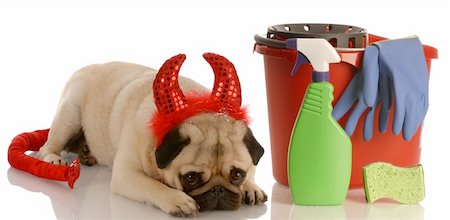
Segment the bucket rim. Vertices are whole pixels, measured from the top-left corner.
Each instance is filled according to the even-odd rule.
[[[254,37],[255,42],[253,51],[255,51],[261,54],[265,55],[281,57],[286,57],[286,54],[290,54],[295,50],[287,49],[285,41],[267,38],[258,34],[257,33]],[[438,49],[434,47],[427,45],[423,45],[426,60],[427,59],[439,59]],[[389,39],[378,35],[372,34],[368,34],[369,45],[374,42]],[[335,48],[340,55],[345,54],[350,54],[354,53],[357,54],[362,53],[365,49],[359,50],[348,50],[349,48],[342,50],[338,49],[340,48]],[[353,62],[349,62],[356,66],[360,66]]]

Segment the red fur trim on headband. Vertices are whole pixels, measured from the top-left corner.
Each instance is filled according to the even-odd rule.
[[[211,99],[209,93],[205,94],[192,93],[185,96],[189,101],[189,106],[184,109],[172,114],[165,114],[158,112],[156,112],[150,122],[150,127],[154,134],[157,139],[157,146],[158,148],[165,136],[169,131],[177,126],[182,122],[188,118],[197,114],[204,112],[209,112],[228,115],[233,118],[237,120],[243,120],[248,126],[250,120],[247,114],[247,108],[243,107],[236,109],[229,105],[226,109],[217,99]]]

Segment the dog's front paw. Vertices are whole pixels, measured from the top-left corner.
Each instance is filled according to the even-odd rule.
[[[258,205],[263,203],[267,201],[268,198],[267,197],[266,193],[262,190],[256,184],[252,182],[248,182],[244,184],[242,192],[242,201],[244,204],[251,205]]]
[[[41,160],[42,160],[49,163],[63,165],[68,165],[68,163],[64,160],[63,160],[61,156],[60,156],[56,154],[51,153],[47,154],[42,154],[39,156]]]
[[[195,200],[182,191],[171,189],[170,193],[167,193],[167,196],[162,200],[164,200],[160,206],[161,209],[166,212],[171,214],[172,215],[180,217],[191,217],[197,215],[199,212],[199,207]]]

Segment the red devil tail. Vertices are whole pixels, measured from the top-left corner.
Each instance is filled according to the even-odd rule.
[[[24,153],[27,151],[38,151],[44,144],[47,140],[49,129],[44,130],[39,130],[32,132],[23,133],[16,136],[13,140],[8,150],[8,160],[11,166],[15,168],[29,173],[42,178],[53,179],[51,180],[68,181],[69,188],[73,188],[75,182],[78,178],[80,174],[80,166],[78,160],[73,161],[70,166],[52,164],[39,160]]]

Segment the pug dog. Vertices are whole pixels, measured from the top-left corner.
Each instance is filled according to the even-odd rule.
[[[249,129],[245,108],[241,108],[241,98],[239,81],[233,64],[219,54],[205,53],[204,57],[212,67],[215,74],[215,84],[211,92],[193,80],[178,76],[179,69],[186,58],[184,54],[177,55],[166,61],[159,71],[141,65],[119,62],[114,62],[87,66],[74,73],[65,86],[47,141],[38,153],[39,159],[55,164],[67,164],[60,154],[63,150],[77,153],[82,164],[89,165],[97,164],[112,167],[111,192],[134,200],[151,204],[172,215],[185,217],[197,215],[201,211],[218,209],[223,210],[237,210],[242,204],[257,205],[267,201],[267,196],[254,181],[255,169],[264,151]],[[195,94],[189,96],[183,93]]]

